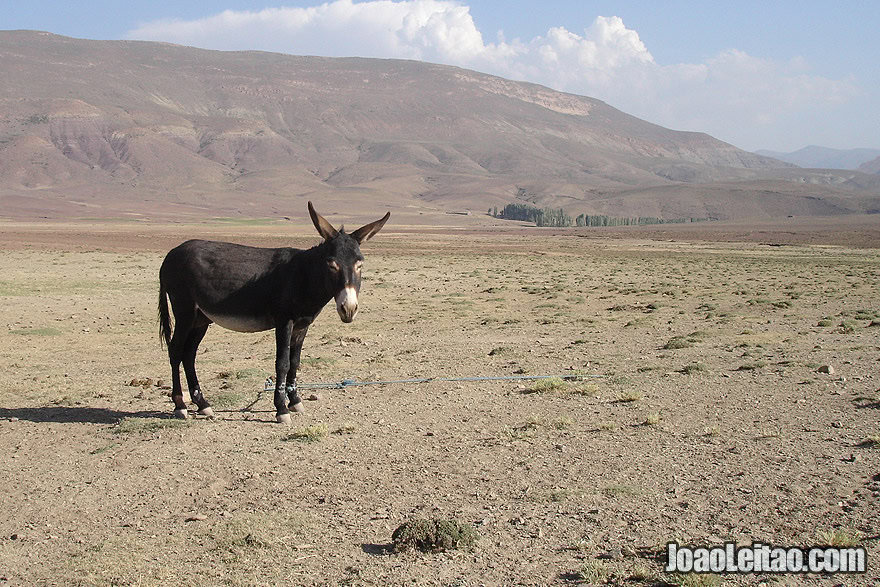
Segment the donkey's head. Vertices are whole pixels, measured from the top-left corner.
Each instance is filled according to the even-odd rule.
[[[311,202],[308,202],[308,209],[312,220],[318,232],[325,240],[325,251],[326,275],[334,293],[338,313],[343,322],[351,323],[358,311],[358,296],[361,284],[361,269],[364,259],[359,246],[378,232],[390,217],[390,211],[381,219],[366,225],[349,234],[341,230],[336,230],[329,222],[316,212]]]

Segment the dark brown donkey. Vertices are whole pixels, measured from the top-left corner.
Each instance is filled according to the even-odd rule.
[[[258,248],[222,242],[190,240],[171,250],[160,268],[159,312],[160,336],[167,343],[172,372],[174,415],[181,418],[187,418],[180,378],[180,364],[183,364],[191,399],[197,405],[199,414],[213,417],[213,411],[201,392],[195,369],[195,360],[198,347],[211,322],[238,332],[257,332],[274,328],[276,335],[275,389],[274,400],[277,422],[287,423],[291,421],[289,410],[302,411],[302,404],[296,389],[296,374],[299,366],[302,346],[309,327],[329,300],[335,297],[337,310],[343,322],[350,323],[357,313],[363,260],[359,245],[378,233],[390,216],[390,212],[379,220],[366,225],[349,234],[335,228],[314,210],[310,201],[308,207],[312,222],[325,241],[307,250],[288,248]],[[172,336],[170,318],[166,297],[171,302],[175,323]]]

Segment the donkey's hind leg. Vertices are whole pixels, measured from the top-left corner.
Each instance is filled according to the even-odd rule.
[[[199,311],[194,325],[186,341],[184,353],[182,360],[191,399],[198,407],[198,413],[205,416],[212,418],[214,414],[209,402],[205,399],[201,391],[195,368],[195,363],[198,347],[205,335],[210,323]]]
[[[175,405],[174,416],[183,419],[188,417],[187,407],[184,402],[180,374],[180,365],[184,358],[188,340],[192,331],[196,309],[195,304],[186,300],[177,300],[171,299],[175,322],[173,334],[168,344],[168,350],[172,373],[172,391],[171,398]]]

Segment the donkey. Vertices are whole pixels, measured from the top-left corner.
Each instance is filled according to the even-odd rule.
[[[391,213],[346,235],[344,228],[337,230],[317,212],[309,201],[308,210],[315,227],[324,241],[308,250],[289,248],[259,248],[223,242],[190,240],[170,250],[160,267],[159,316],[160,337],[167,345],[172,373],[172,397],[175,417],[186,419],[188,415],[180,379],[180,365],[182,361],[191,400],[197,405],[199,414],[213,418],[213,411],[200,389],[195,367],[197,349],[211,323],[239,332],[257,332],[275,328],[276,348],[274,401],[277,423],[291,423],[290,408],[299,413],[304,410],[295,384],[303,342],[309,327],[330,299],[335,298],[337,311],[343,323],[351,323],[357,313],[363,261],[360,245],[376,234],[390,217]],[[168,300],[170,300],[175,322],[172,336]]]

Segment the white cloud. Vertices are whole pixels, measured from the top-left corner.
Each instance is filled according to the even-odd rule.
[[[558,26],[533,39],[506,41],[499,31],[496,42],[487,43],[471,17],[468,6],[453,0],[371,0],[360,2],[337,0],[309,8],[270,8],[257,12],[229,11],[194,21],[169,20],[147,23],[129,33],[129,38],[164,41],[215,49],[255,49],[309,55],[405,58],[461,66],[514,79],[540,83],[555,89],[599,98],[626,112],[671,128],[704,131],[749,149],[772,144],[761,139],[762,131],[771,135],[775,126],[807,112],[818,116],[853,98],[858,91],[853,80],[835,80],[809,74],[809,67],[800,59],[782,62],[758,58],[736,50],[726,51],[702,63],[661,65],[656,62],[636,31],[627,28],[621,18],[600,16],[580,34]]]

